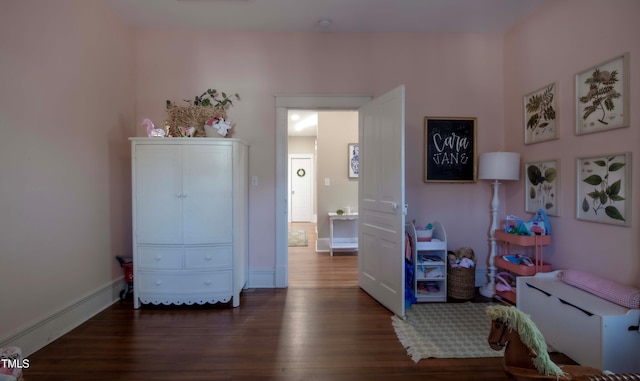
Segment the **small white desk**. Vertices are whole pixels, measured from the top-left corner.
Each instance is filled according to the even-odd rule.
[[[358,213],[354,213],[338,215],[337,213],[333,212],[328,212],[329,220],[329,230],[330,240],[329,244],[330,250],[330,255],[333,256],[334,249],[343,250],[358,250],[358,240],[357,236],[353,237],[346,238],[334,239],[334,220],[345,221],[355,221],[357,224],[358,218]]]

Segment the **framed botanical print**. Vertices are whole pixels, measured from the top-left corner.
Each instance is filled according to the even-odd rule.
[[[577,158],[577,194],[576,215],[577,219],[612,224],[626,226],[631,226],[631,152],[597,156],[583,157]]]
[[[526,175],[525,184],[525,212],[535,213],[540,209],[544,210],[547,215],[559,216],[558,198],[560,194],[559,159],[545,161],[525,163],[525,171]]]
[[[629,54],[625,53],[610,60],[590,68],[577,74],[575,79],[576,93],[576,135],[629,126],[630,120],[629,83]]]
[[[544,87],[524,96],[524,140],[525,144],[530,144],[558,138],[559,136],[557,117],[557,87],[556,83],[552,83]]]

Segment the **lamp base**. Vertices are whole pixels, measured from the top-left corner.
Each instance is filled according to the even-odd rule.
[[[488,283],[484,285],[479,288],[479,293],[483,296],[489,298],[493,298],[493,297],[495,293],[495,286],[493,283],[489,282]]]

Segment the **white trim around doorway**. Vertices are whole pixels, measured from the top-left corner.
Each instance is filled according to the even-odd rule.
[[[288,197],[288,144],[287,117],[289,109],[324,110],[357,110],[363,105],[371,100],[372,96],[362,95],[276,95],[276,201],[275,205],[276,213],[276,258],[274,280],[276,288],[285,288],[288,284],[288,249],[287,245]]]

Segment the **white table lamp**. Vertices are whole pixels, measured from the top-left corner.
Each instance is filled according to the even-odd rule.
[[[489,282],[480,288],[480,294],[486,297],[492,298],[495,292],[495,279],[496,269],[494,263],[496,252],[496,248],[495,231],[497,227],[497,216],[499,204],[498,191],[499,181],[512,180],[518,180],[520,169],[520,156],[518,153],[506,152],[490,152],[479,155],[479,163],[478,178],[482,180],[493,180],[493,195],[491,207],[492,218],[490,232],[490,241],[491,249],[489,259]]]

